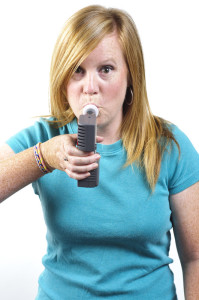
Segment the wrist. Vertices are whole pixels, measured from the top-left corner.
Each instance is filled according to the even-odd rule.
[[[42,143],[37,143],[34,147],[34,155],[38,166],[41,171],[41,172],[45,174],[50,173],[54,170],[49,164],[45,158],[43,151],[44,148],[42,147]]]
[[[49,171],[51,172],[55,170],[56,169],[52,167],[49,161],[48,156],[48,149],[46,149],[46,141],[45,143],[41,143],[40,146],[41,155],[42,155],[44,162]]]

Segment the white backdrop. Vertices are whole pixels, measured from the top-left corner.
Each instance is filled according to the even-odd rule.
[[[124,9],[130,13],[138,27],[143,47],[145,62],[148,96],[153,113],[171,121],[180,127],[188,136],[198,151],[199,149],[198,131],[199,127],[198,108],[199,91],[198,86],[199,54],[199,34],[198,1],[169,0],[165,1],[155,0],[122,0],[79,1],[47,0],[21,1],[9,0],[0,2],[0,143],[2,143],[13,134],[34,122],[33,116],[48,114],[48,86],[50,62],[53,48],[57,37],[63,25],[68,17],[79,8],[92,4],[98,4],[116,7]],[[46,230],[41,211],[39,199],[34,194],[30,185],[0,204],[0,299],[5,300],[30,300],[34,299],[37,291],[37,280],[42,269],[41,258],[45,253],[46,248],[45,235]],[[179,299],[183,300],[182,272],[176,250],[173,235],[170,256],[175,260],[171,266],[174,274]]]

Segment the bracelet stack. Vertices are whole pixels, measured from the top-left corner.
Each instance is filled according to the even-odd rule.
[[[41,151],[40,148],[40,144],[42,143],[38,143],[38,144],[34,146],[34,155],[38,166],[42,173],[46,174],[51,172],[46,166],[42,157]]]

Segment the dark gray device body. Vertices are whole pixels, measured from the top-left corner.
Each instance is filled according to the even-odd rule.
[[[77,148],[83,151],[90,152],[95,152],[96,150],[96,115],[92,111],[88,111],[85,115],[80,115],[78,123],[78,131]],[[82,180],[78,180],[78,187],[87,187],[85,188],[92,187],[96,187],[99,183],[99,165],[98,168],[91,171],[89,172],[92,174],[88,177]]]

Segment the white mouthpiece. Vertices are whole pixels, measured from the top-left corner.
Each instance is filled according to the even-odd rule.
[[[90,110],[92,113],[95,113],[96,117],[98,116],[99,112],[98,108],[94,105],[93,104],[90,104],[86,105],[83,109],[83,115],[87,114]]]

